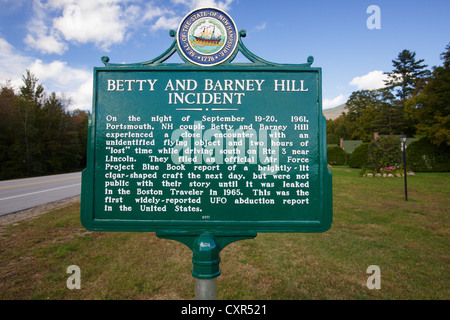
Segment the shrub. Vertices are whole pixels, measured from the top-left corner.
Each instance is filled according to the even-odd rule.
[[[327,160],[328,164],[333,165],[345,165],[347,160],[347,154],[343,149],[338,146],[332,146],[327,148],[328,159]]]
[[[363,143],[355,149],[349,158],[348,165],[352,168],[363,168],[367,165],[368,159],[368,151],[369,143]]]
[[[381,168],[394,167],[398,168],[402,163],[402,157],[401,142],[400,138],[392,136],[380,136],[377,140],[370,143],[368,147],[368,163],[371,167],[375,168],[378,173]]]
[[[416,172],[446,172],[450,171],[450,148],[447,144],[441,145],[435,145],[425,138],[419,140],[411,143],[407,148],[407,167]]]

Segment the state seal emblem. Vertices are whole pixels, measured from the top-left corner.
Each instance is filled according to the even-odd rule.
[[[216,8],[200,8],[189,13],[182,21],[179,26],[177,34],[177,40],[180,51],[187,60],[197,65],[204,66],[213,66],[224,62],[232,56],[236,48],[238,41],[238,36],[237,29],[234,22],[228,14],[221,10]]]

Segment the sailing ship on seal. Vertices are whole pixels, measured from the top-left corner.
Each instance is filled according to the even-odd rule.
[[[217,28],[215,26],[211,25],[209,26],[204,26],[201,31],[199,35],[194,35],[192,36],[196,39],[193,41],[197,44],[202,45],[215,46],[219,45],[222,39],[222,34],[221,36],[220,30],[216,33]]]

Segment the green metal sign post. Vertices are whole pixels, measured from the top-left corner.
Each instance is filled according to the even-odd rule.
[[[175,39],[167,51],[153,60],[131,64],[111,64],[108,57],[101,58],[105,66],[94,68],[94,85],[93,108],[89,126],[87,166],[82,175],[82,193],[81,222],[86,229],[97,231],[122,231],[155,232],[158,237],[180,241],[193,251],[193,277],[202,280],[210,280],[220,276],[219,253],[226,245],[239,240],[255,238],[258,232],[324,232],[330,228],[332,221],[331,173],[327,167],[326,138],[326,121],[322,114],[321,69],[312,67],[312,56],[303,64],[281,64],[265,61],[249,51],[242,42],[245,31],[238,32],[231,18],[223,11],[213,8],[201,8],[190,13],[183,19],[178,30],[169,32]],[[250,63],[231,63],[239,52],[249,59]],[[176,52],[185,63],[163,63]]]

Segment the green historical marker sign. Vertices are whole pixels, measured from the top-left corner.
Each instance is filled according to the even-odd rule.
[[[175,40],[165,53],[153,60],[134,64],[110,64],[107,57],[101,58],[106,66],[94,68],[94,91],[92,116],[89,127],[88,162],[82,176],[82,199],[81,220],[86,229],[102,231],[156,231],[158,236],[175,239],[184,243],[194,250],[194,239],[205,234],[218,240],[219,250],[232,241],[254,237],[259,232],[324,232],[331,226],[332,218],[331,174],[327,167],[326,140],[326,121],[322,114],[321,69],[312,67],[312,57],[304,64],[280,64],[264,61],[246,49],[242,42],[245,31],[238,32],[232,19],[223,11],[212,8],[202,8],[192,12],[183,19],[177,32],[170,31]],[[176,51],[185,62],[180,64],[162,63]],[[230,63],[239,51],[251,61],[250,63]]]

